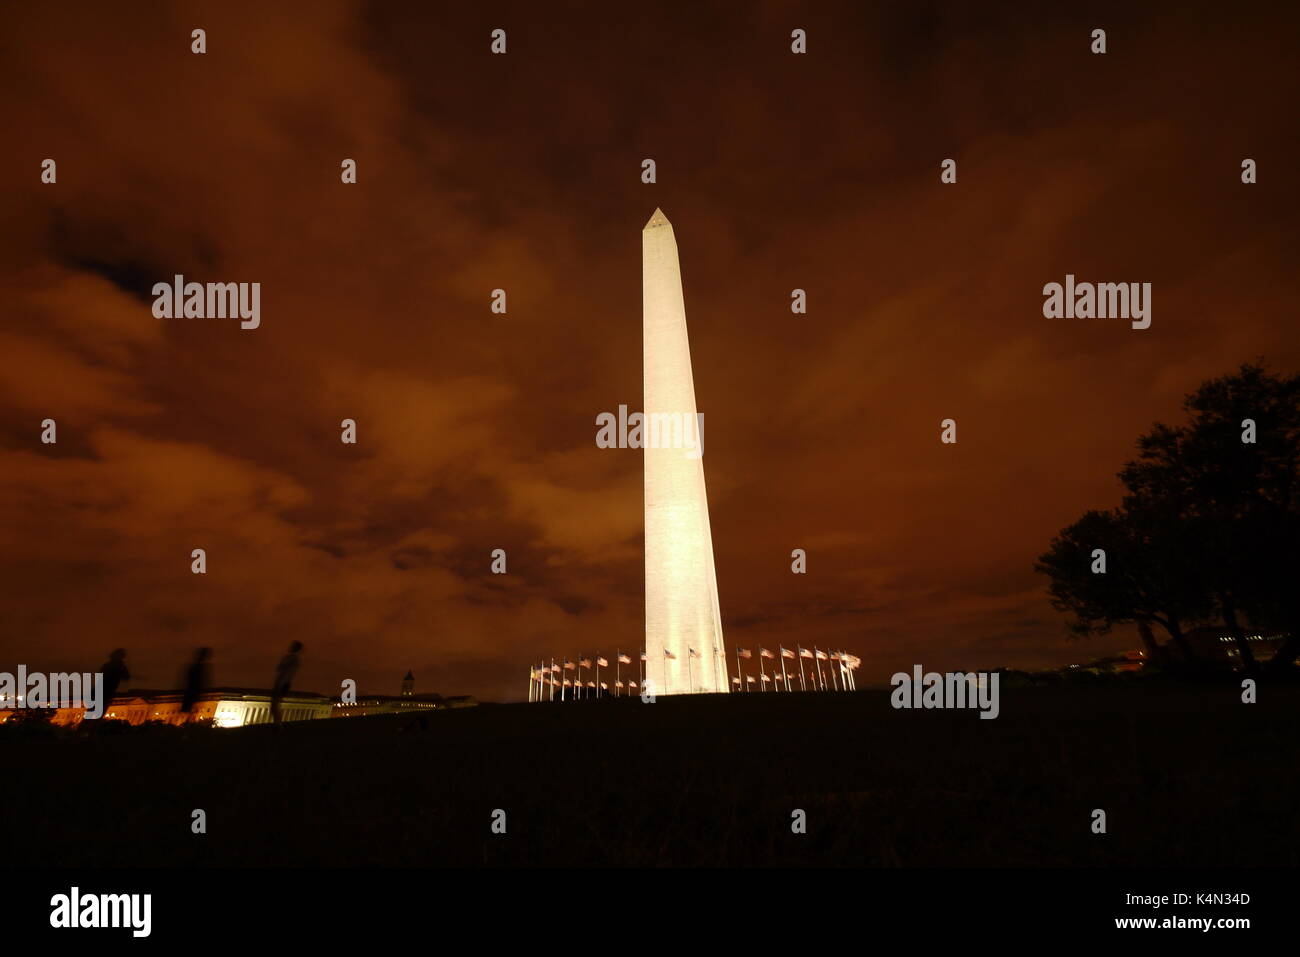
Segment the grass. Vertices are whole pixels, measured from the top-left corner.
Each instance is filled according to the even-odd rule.
[[[1296,866],[1300,861],[1300,771],[1296,730],[1300,688],[1263,688],[1259,705],[1242,705],[1235,686],[1186,688],[1143,682],[1003,689],[1000,718],[980,721],[975,711],[894,711],[887,692],[730,695],[491,706],[411,716],[381,716],[225,731],[155,727],[68,734],[10,724],[0,726],[0,744],[12,773],[0,798],[0,834],[10,859],[33,865],[102,866],[862,865],[871,866]],[[1106,810],[1108,834],[1090,833],[1093,808]],[[792,810],[807,811],[807,834],[791,833]],[[506,810],[507,834],[491,834],[491,814]],[[207,814],[207,834],[191,833],[191,811]]]

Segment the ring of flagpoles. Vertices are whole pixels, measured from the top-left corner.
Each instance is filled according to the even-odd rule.
[[[730,687],[741,692],[766,692],[770,683],[773,691],[856,691],[855,671],[860,667],[861,658],[848,652],[823,650],[815,646],[810,649],[797,645],[793,650],[781,646],[775,651],[758,646],[758,675],[746,674],[741,661],[756,659],[753,650],[737,647],[735,651],[736,674],[729,675]],[[645,684],[646,652],[639,652],[639,681],[630,677],[624,680],[622,666],[633,664],[632,654],[617,651],[614,657],[615,679],[612,687],[600,678],[600,669],[609,667],[610,660],[603,654],[553,658],[530,665],[528,702],[563,701],[605,696],[624,697],[635,695]],[[694,693],[694,678],[690,660],[702,657],[693,647],[688,653],[688,687]],[[787,668],[786,660],[797,661],[799,668],[797,690],[792,668]],[[584,681],[583,670],[594,668],[595,678]],[[725,656],[715,647],[714,656],[727,668]],[[771,676],[765,663],[773,661]],[[676,658],[666,648],[665,657]],[[775,671],[779,660],[780,674]],[[822,662],[828,663],[823,673]]]

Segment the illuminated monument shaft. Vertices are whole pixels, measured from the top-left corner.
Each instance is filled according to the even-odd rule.
[[[658,209],[643,229],[643,299],[645,586],[646,674],[656,694],[729,691],[702,459],[698,453],[665,441],[662,428],[657,447],[651,447],[651,422],[674,421],[695,432],[696,406],[677,247],[672,226]]]

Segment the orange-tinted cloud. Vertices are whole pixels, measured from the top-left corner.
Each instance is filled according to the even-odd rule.
[[[1102,9],[1112,52],[1088,54],[1089,21],[1037,8],[940,11],[905,3],[874,14],[852,5],[699,5],[621,11],[508,5],[486,17],[432,6],[182,4],[132,15],[90,3],[6,10],[6,129],[0,375],[0,570],[6,590],[0,658],[46,667],[95,667],[113,645],[129,646],[137,685],[169,685],[193,645],[214,646],[218,681],[260,685],[290,637],[307,643],[301,683],[329,692],[345,677],[386,692],[412,667],[424,689],[519,698],[528,660],[637,645],[641,637],[640,458],[594,447],[595,415],[640,402],[640,228],[657,205],[673,220],[682,255],[725,631],[731,644],[820,644],[861,654],[867,683],[919,661],[929,667],[1055,664],[1094,653],[1067,644],[1031,565],[1058,527],[1118,496],[1114,474],[1151,421],[1175,417],[1184,392],[1256,355],[1293,370],[1300,361],[1293,305],[1296,197],[1288,123],[1297,83],[1288,48],[1295,24],[1244,9],[1227,32],[1206,12]],[[154,320],[148,289],[180,272],[189,280],[261,282],[263,326],[247,333],[230,320]],[[1153,325],[1043,319],[1041,287],[1065,277],[1154,283]],[[509,55],[488,54],[489,29],[508,28]],[[810,31],[807,57],[787,52],[793,25]],[[508,550],[509,575],[488,575],[490,550]],[[193,547],[208,549],[209,575],[189,574]],[[59,421],[58,446],[39,444],[42,418]],[[809,550],[809,575],[789,573],[794,547]],[[43,158],[58,159],[58,185],[38,183]],[[359,445],[339,443],[341,419],[357,419]],[[944,417],[959,421],[957,446],[938,443]],[[958,159],[958,184],[939,184],[939,162]],[[1256,187],[1237,178],[1245,156],[1261,165]],[[809,315],[790,315],[794,287],[808,290]],[[188,52],[193,27],[208,30],[208,54]],[[358,185],[338,182],[343,158],[358,160]],[[506,317],[487,310],[495,287],[510,295]],[[658,184],[639,183],[644,157],[657,159]]]

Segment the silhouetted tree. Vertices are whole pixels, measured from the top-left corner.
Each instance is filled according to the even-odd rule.
[[[1181,534],[1204,578],[1205,588],[1234,642],[1246,671],[1258,670],[1247,639],[1243,617],[1254,628],[1287,632],[1289,637],[1270,667],[1281,670],[1295,659],[1300,610],[1295,583],[1300,566],[1300,523],[1297,519],[1297,467],[1300,463],[1300,376],[1272,376],[1260,365],[1245,365],[1236,373],[1205,383],[1183,403],[1191,422],[1178,428],[1159,425],[1139,441],[1139,457],[1120,473],[1129,493],[1125,504],[1165,512],[1171,532]]]
[[[1274,377],[1260,365],[1245,365],[1238,373],[1208,382],[1188,399],[1187,406],[1193,417],[1192,461],[1204,474],[1193,473],[1198,482],[1198,492],[1209,496],[1220,521],[1230,529],[1227,544],[1235,561],[1227,568],[1233,613],[1244,613],[1254,627],[1287,633],[1285,643],[1270,663],[1270,670],[1287,670],[1300,652],[1300,506],[1300,375]],[[1255,443],[1241,442],[1246,418],[1255,422]],[[1218,456],[1223,456],[1229,466],[1214,466]],[[1236,627],[1225,612],[1225,625]]]
[[[1205,617],[1209,606],[1189,566],[1176,553],[1176,544],[1153,533],[1156,518],[1122,510],[1089,512],[1054,538],[1050,550],[1039,559],[1035,569],[1050,577],[1049,593],[1054,607],[1073,616],[1068,628],[1077,636],[1102,635],[1118,624],[1135,624],[1151,661],[1169,663],[1151,632],[1151,623],[1159,624],[1169,635],[1184,661],[1192,664],[1195,656],[1183,632],[1184,623]],[[1106,572],[1093,572],[1097,548],[1105,552]]]
[[[1070,628],[1080,634],[1103,632],[1115,624],[1156,622],[1164,626],[1189,662],[1192,656],[1180,629],[1183,623],[1219,616],[1232,637],[1246,671],[1258,671],[1244,627],[1281,630],[1289,635],[1269,668],[1288,669],[1300,650],[1300,590],[1296,586],[1300,561],[1300,376],[1271,376],[1261,365],[1244,365],[1236,373],[1205,383],[1183,403],[1190,422],[1177,428],[1159,423],[1138,440],[1138,457],[1119,473],[1127,491],[1120,510],[1090,513],[1061,533],[1035,567],[1049,576],[1054,606],[1076,616]],[[1090,557],[1094,547],[1107,549],[1107,574],[1092,575]]]

